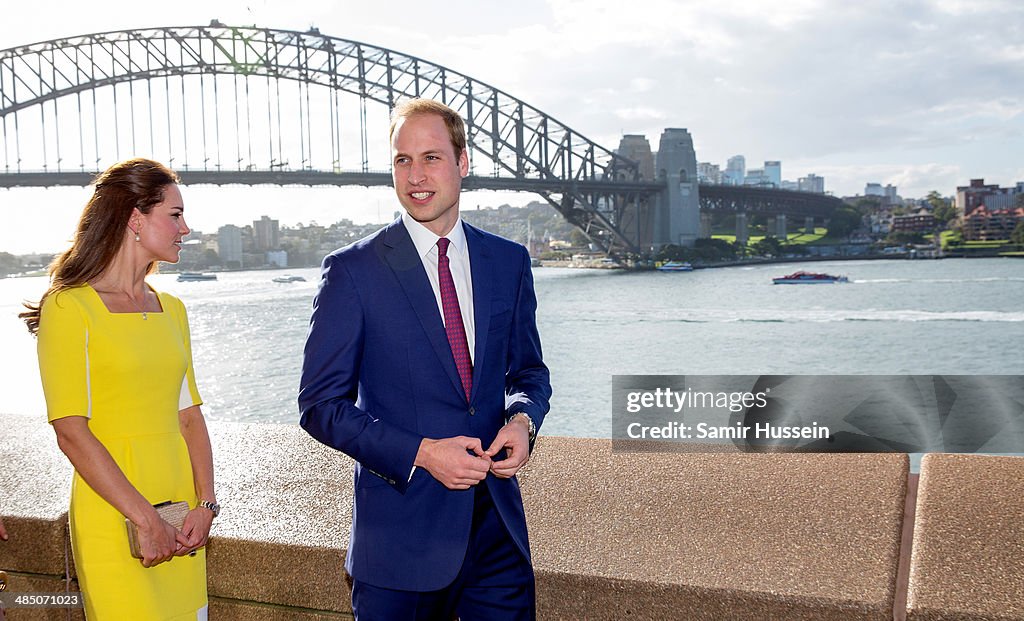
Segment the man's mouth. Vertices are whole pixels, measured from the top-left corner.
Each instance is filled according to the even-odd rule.
[[[410,194],[414,199],[419,200],[424,200],[428,198],[433,195],[433,192],[414,192]]]

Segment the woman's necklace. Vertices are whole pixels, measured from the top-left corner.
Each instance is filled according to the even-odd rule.
[[[123,292],[132,304],[141,314],[143,320],[148,320],[148,313],[142,308],[138,304],[132,296],[125,291]]]

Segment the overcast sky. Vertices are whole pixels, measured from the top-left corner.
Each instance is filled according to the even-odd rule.
[[[840,195],[861,194],[866,182],[894,183],[902,196],[919,197],[934,189],[948,196],[972,177],[1008,186],[1024,177],[1024,2],[1013,0],[921,0],[915,1],[777,0],[773,2],[638,0],[520,0],[513,2],[456,0],[430,5],[418,2],[320,2],[308,0],[182,0],[172,3],[59,2],[5,4],[0,25],[0,48],[91,32],[157,26],[206,25],[213,17],[227,24],[305,30],[315,25],[323,34],[362,41],[418,56],[491,84],[527,102],[604,146],[614,148],[624,132],[646,134],[655,147],[663,127],[685,127],[693,134],[698,160],[721,164],[731,155],[745,154],[748,167],[759,167],[764,160],[781,160],[785,180],[813,173],[825,176],[826,189]]]

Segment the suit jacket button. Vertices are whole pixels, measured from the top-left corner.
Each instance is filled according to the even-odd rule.
[[[471,406],[469,409],[469,414],[472,415],[470,416],[475,415],[475,408]]]

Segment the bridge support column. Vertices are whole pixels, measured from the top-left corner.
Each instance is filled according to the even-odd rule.
[[[700,238],[712,238],[712,216],[710,213],[702,212],[700,214]]]
[[[666,180],[666,188],[656,206],[653,221],[653,239],[655,248],[668,244],[692,247],[700,232],[700,214],[696,160],[692,137],[686,129],[667,128],[661,136],[656,164],[658,177]]]
[[[775,236],[784,242],[787,238],[788,233],[787,228],[787,218],[786,214],[780,214],[776,216]]]
[[[736,241],[744,245],[748,243],[749,237],[747,214],[744,212],[738,212],[736,215]]]
[[[805,234],[813,235],[815,232],[815,221],[813,217],[805,218],[804,230]]]

